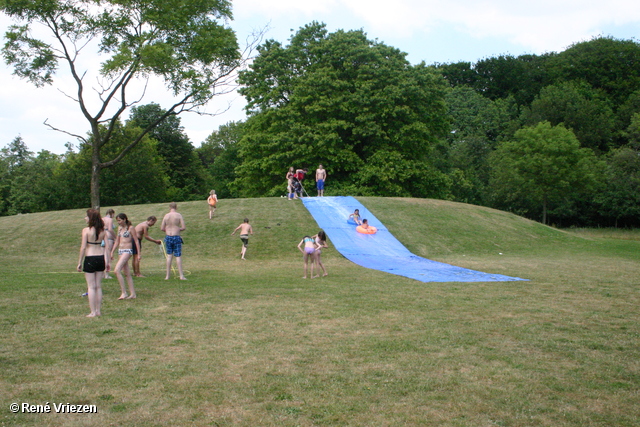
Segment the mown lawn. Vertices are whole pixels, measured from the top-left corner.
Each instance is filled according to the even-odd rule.
[[[296,247],[303,235],[317,232],[317,226],[300,202],[278,198],[223,200],[214,220],[209,222],[206,201],[178,204],[186,220],[184,260],[188,281],[164,280],[164,259],[150,241],[144,244],[142,268],[147,277],[136,281],[138,300],[118,302],[119,290],[116,280],[104,281],[103,317],[89,320],[83,274],[74,273],[84,210],[32,214],[0,218],[0,272],[0,425],[41,426],[388,426],[405,425],[482,426],[637,426],[640,410],[639,233],[598,230],[560,231],[495,210],[435,200],[367,198],[360,199],[408,248],[418,255],[468,268],[526,278],[528,282],[425,283],[360,268],[330,249],[322,253],[329,277],[303,281],[301,257]],[[10,403],[96,405],[96,414],[11,413]],[[229,234],[247,215],[255,229],[245,261],[239,260],[240,239]],[[128,214],[137,224],[151,214],[161,218],[168,208],[164,205],[113,207]],[[162,236],[157,225],[149,234]]]

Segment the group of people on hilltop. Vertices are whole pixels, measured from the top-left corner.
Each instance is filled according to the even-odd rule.
[[[290,167],[286,175],[287,185],[287,197],[289,201],[303,196],[303,193],[307,193],[302,185],[302,182],[308,172],[308,168],[294,169],[294,167]],[[322,164],[321,163],[315,173],[315,178],[318,197],[324,197],[324,188],[327,177],[327,173]]]
[[[78,265],[77,270],[84,273],[88,288],[87,292],[91,313],[86,317],[96,317],[101,315],[102,293],[101,285],[103,278],[110,279],[111,262],[114,258],[115,249],[118,249],[118,260],[114,269],[117,278],[121,288],[120,300],[137,298],[132,276],[143,277],[140,271],[140,263],[142,251],[142,240],[146,239],[160,245],[163,241],[154,239],[148,235],[149,228],[156,224],[157,218],[153,215],[134,227],[125,213],[120,213],[115,218],[118,226],[113,225],[115,210],[109,209],[105,217],[101,218],[98,209],[87,209],[85,219],[87,226],[82,230]],[[180,280],[187,280],[183,272],[181,255],[182,249],[182,242],[181,234],[186,228],[182,215],[177,212],[177,204],[173,201],[170,205],[170,211],[164,217],[160,229],[165,232],[166,272],[166,281],[170,278],[171,266],[175,258],[178,269]],[[133,273],[129,267],[129,259],[132,259]],[[128,285],[128,295],[125,280]]]

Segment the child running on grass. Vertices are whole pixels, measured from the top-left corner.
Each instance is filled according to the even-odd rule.
[[[249,223],[249,219],[245,218],[243,222],[233,231],[231,235],[234,235],[236,231],[240,230],[240,238],[243,244],[241,252],[241,259],[246,261],[245,256],[249,240],[249,234],[253,235],[252,227]]]
[[[211,221],[213,215],[215,212],[217,204],[218,199],[215,190],[211,190],[208,199],[207,199],[209,207],[209,217]]]

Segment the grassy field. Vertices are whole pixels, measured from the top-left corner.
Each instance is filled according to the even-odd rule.
[[[451,283],[424,283],[355,266],[331,249],[322,252],[330,276],[303,281],[301,256],[296,247],[303,235],[318,232],[316,224],[300,202],[278,198],[223,200],[212,222],[205,201],[178,204],[187,224],[183,257],[188,281],[164,280],[164,257],[152,242],[145,242],[141,269],[148,277],[135,280],[138,299],[118,302],[119,288],[116,279],[103,282],[104,300],[101,318],[89,319],[83,274],[74,272],[85,210],[42,213],[0,218],[0,425],[5,426],[450,426],[640,426],[640,233],[602,230],[561,231],[490,209],[436,200],[359,198],[414,254],[476,270],[526,278],[527,282]],[[246,215],[255,227],[245,262],[239,259],[241,240],[230,234]],[[139,223],[149,215],[163,216],[167,205],[113,207]],[[53,404],[96,405],[97,414],[56,413]],[[11,413],[10,404],[51,405],[51,413]],[[156,238],[162,235],[157,225],[149,233]]]

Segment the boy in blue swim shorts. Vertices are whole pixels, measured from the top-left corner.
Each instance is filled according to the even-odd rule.
[[[324,169],[322,164],[320,164],[318,169],[316,171],[316,180],[318,193],[318,197],[322,197],[324,194],[324,185],[327,175],[326,170]]]
[[[183,272],[182,263],[181,252],[183,240],[180,233],[186,229],[186,227],[182,215],[177,212],[177,204],[173,201],[170,205],[170,212],[165,215],[160,229],[166,233],[165,241],[167,257],[166,268],[166,275],[165,280],[170,279],[171,266],[173,258],[175,258],[178,269],[180,280],[186,280]]]
[[[172,255],[176,257],[181,257],[181,252],[183,240],[182,240],[181,236],[165,236],[165,244],[167,255]]]

